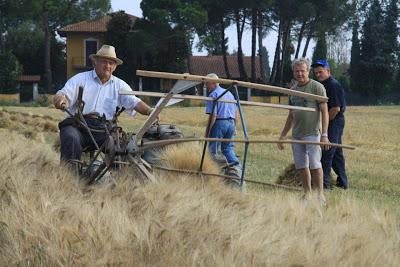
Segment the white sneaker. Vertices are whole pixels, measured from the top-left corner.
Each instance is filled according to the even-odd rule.
[[[301,198],[301,200],[306,202],[311,200],[312,198],[311,194],[304,194]]]
[[[318,196],[318,201],[321,207],[326,207],[327,203],[326,205],[326,200],[325,196],[321,195]]]

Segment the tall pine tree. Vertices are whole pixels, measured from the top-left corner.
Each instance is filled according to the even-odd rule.
[[[263,64],[264,68],[265,76],[267,81],[270,77],[270,74],[271,70],[269,62],[269,55],[268,51],[264,45],[261,50],[258,51],[260,56],[261,56],[262,60],[261,64]]]
[[[385,29],[383,12],[380,0],[373,0],[364,22],[363,27],[361,42],[360,74],[359,78],[361,94],[373,98],[381,96],[388,91],[389,81],[390,83],[391,71],[390,66],[387,65],[386,58],[384,50],[385,46]]]
[[[359,90],[359,82],[360,62],[360,56],[361,52],[360,48],[359,31],[358,33],[359,27],[359,23],[357,19],[355,19],[353,23],[352,30],[352,42],[351,51],[350,72],[350,87],[352,91],[356,91]]]
[[[317,43],[315,48],[314,49],[312,60],[314,62],[319,59],[327,59],[327,45],[325,32],[320,32],[318,35]]]
[[[119,11],[111,14],[111,19],[107,25],[106,39],[106,43],[114,46],[117,54],[125,63],[117,68],[115,74],[120,78],[121,78],[129,84],[131,84],[133,80],[132,73],[132,63],[134,60],[131,53],[129,45],[129,36],[133,26],[133,20],[123,11]]]
[[[390,90],[394,90],[400,87],[396,82],[396,75],[399,71],[399,41],[398,43],[399,30],[398,26],[399,16],[398,0],[391,0],[389,4],[386,9],[385,20],[384,18],[385,32],[385,43],[384,52],[386,63],[391,69],[393,74],[391,78]]]

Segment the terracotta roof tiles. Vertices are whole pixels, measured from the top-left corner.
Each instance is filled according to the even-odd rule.
[[[107,24],[110,20],[112,15],[108,14],[96,20],[89,20],[83,21],[73,24],[67,25],[59,30],[57,31],[60,35],[65,37],[66,33],[77,32],[92,32],[103,33],[107,31]],[[138,17],[128,14],[131,18],[133,22],[137,19],[139,18]]]
[[[22,75],[18,76],[16,80],[22,82],[36,82],[40,81],[41,77],[40,75]]]
[[[222,56],[192,56],[190,59],[190,73],[197,75],[206,75],[210,73],[215,73],[221,78],[227,78],[224,67],[223,58]],[[240,77],[239,69],[237,60],[237,56],[233,55],[227,56],[228,67],[232,78],[236,79]],[[243,59],[245,67],[248,77],[252,76],[251,75],[251,56],[244,56]],[[259,57],[256,57],[256,75],[257,79],[261,78],[260,70]]]

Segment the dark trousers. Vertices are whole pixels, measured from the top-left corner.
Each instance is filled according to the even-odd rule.
[[[336,185],[343,188],[348,189],[348,180],[345,169],[345,160],[342,148],[333,147],[329,150],[323,151],[322,156],[323,177],[324,188],[328,189],[330,186],[330,173],[332,168],[337,175],[337,180]],[[328,135],[330,142],[335,143],[342,144],[342,138],[345,121],[343,114],[339,114],[335,118],[329,122]]]
[[[61,161],[67,161],[73,159],[80,160],[82,154],[84,150],[88,151],[93,150],[96,148],[86,129],[80,127],[74,126],[72,118],[67,118],[59,124],[60,133],[61,149]],[[102,145],[106,138],[105,133],[92,132],[93,136],[97,143],[99,147]],[[94,128],[100,127],[100,121],[92,119],[87,119],[86,121],[89,127]]]

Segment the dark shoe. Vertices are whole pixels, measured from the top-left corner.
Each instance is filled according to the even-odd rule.
[[[241,171],[242,170],[240,165],[238,164],[234,164],[236,165],[227,165],[223,168],[224,174],[225,175],[232,177],[232,179],[226,178],[225,181],[228,185],[235,187],[240,187],[240,183]]]
[[[346,186],[340,183],[337,183],[335,186],[338,188],[340,188],[344,190],[347,190],[348,188],[347,184]]]
[[[323,185],[324,191],[328,191],[333,189],[334,188],[330,185],[325,184]]]
[[[341,180],[338,176],[337,181],[335,186],[337,187],[345,190],[348,189],[348,185],[344,185],[341,181]]]
[[[341,178],[339,177],[341,176],[338,176],[336,181],[337,181],[335,186],[339,188],[341,188],[345,190],[348,189],[348,185],[346,182],[346,185],[344,185]]]

